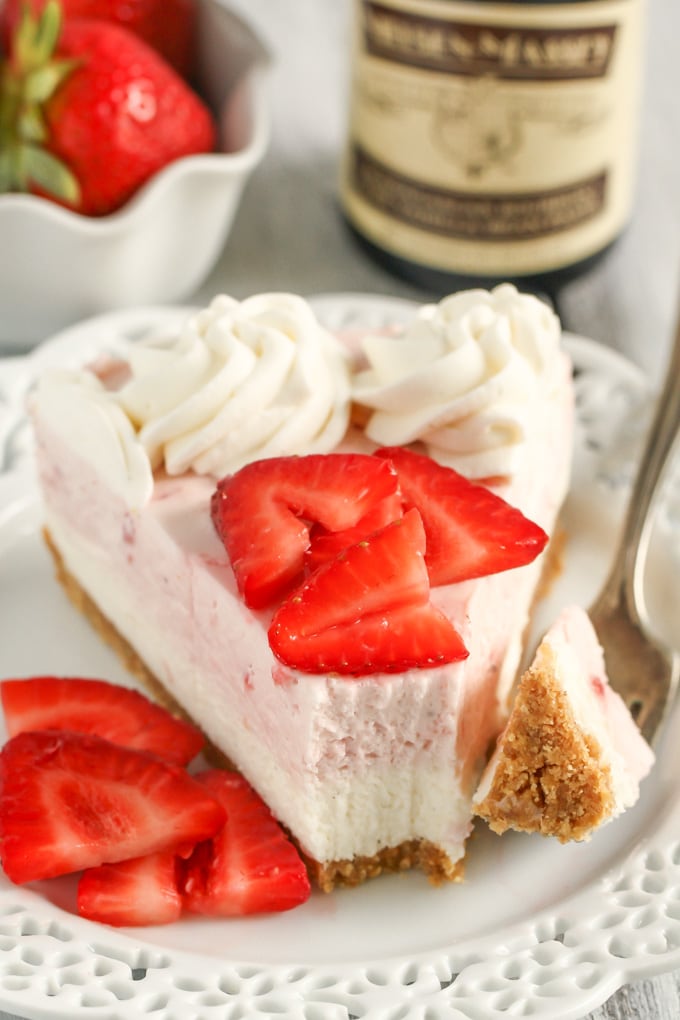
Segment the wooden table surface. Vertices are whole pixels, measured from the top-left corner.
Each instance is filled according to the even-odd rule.
[[[271,95],[273,126],[271,149],[247,190],[225,253],[197,296],[201,302],[222,291],[241,297],[255,291],[288,290],[304,294],[346,291],[388,294],[427,300],[432,296],[402,283],[377,267],[358,250],[343,224],[337,204],[338,161],[344,132],[348,55],[349,0],[232,0],[231,5],[247,16],[270,45],[274,58]],[[561,292],[559,307],[566,327],[621,351],[644,370],[656,386],[662,376],[674,319],[680,272],[680,12],[679,0],[651,0],[648,22],[645,86],[640,139],[638,184],[634,218],[626,234],[602,265]],[[624,988],[590,1015],[590,1020],[677,1020],[680,1016],[680,975],[680,971]],[[0,1020],[13,1020],[1,1012]]]

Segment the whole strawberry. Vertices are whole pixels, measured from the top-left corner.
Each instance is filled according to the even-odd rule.
[[[157,53],[125,29],[104,21],[77,19],[61,24],[61,10],[56,0],[50,0],[37,20],[27,10],[12,39],[9,55],[0,66],[0,191],[28,191],[48,197],[85,215],[102,216],[117,210],[154,174],[179,157],[213,150],[216,132],[211,113],[201,100]]]
[[[183,77],[189,77],[192,68],[195,39],[196,0],[60,0],[65,21],[74,18],[102,19],[116,23],[139,36],[161,54]],[[48,0],[5,0],[4,6],[0,2],[0,34],[6,45],[12,37],[21,19],[22,11],[27,5],[34,15],[40,15]]]

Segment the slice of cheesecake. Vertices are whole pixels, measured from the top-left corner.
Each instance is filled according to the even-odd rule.
[[[470,580],[433,584],[428,598],[460,636],[468,657],[433,665],[392,662],[386,671],[299,668],[275,654],[269,636],[276,605],[253,609],[244,600],[227,551],[210,518],[218,481],[247,465],[275,457],[355,451],[368,455],[385,442],[409,447],[475,477],[491,475],[494,491],[552,536],[569,477],[573,399],[570,366],[560,347],[557,319],[536,299],[505,289],[456,296],[422,312],[403,336],[370,338],[359,373],[343,344],[318,325],[305,301],[286,295],[262,295],[241,303],[224,298],[183,322],[178,332],[128,347],[121,363],[43,377],[32,399],[38,473],[44,498],[46,533],[63,586],[137,675],[178,705],[202,728],[213,745],[247,777],[302,848],[321,887],[357,883],[382,871],[421,867],[434,881],[459,878],[472,819],[471,801],[490,744],[504,722],[505,697],[515,677],[537,585],[546,563],[545,552],[528,564]],[[367,431],[349,424],[351,403],[363,405]],[[390,425],[384,438],[371,433],[387,418]],[[252,512],[254,539],[266,535]]]
[[[474,809],[498,834],[510,829],[556,837],[563,842],[587,839],[595,829],[619,815],[638,800],[640,783],[652,767],[654,757],[623,702],[608,682],[602,651],[587,614],[576,606],[565,609],[543,638],[530,668],[521,676],[510,717],[475,795]]]

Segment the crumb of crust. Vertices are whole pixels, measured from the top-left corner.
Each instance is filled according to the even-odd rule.
[[[441,849],[426,841],[408,841],[396,847],[383,849],[373,856],[357,858],[351,861],[318,862],[301,852],[311,877],[322,891],[329,892],[336,888],[356,886],[383,873],[403,872],[412,869],[423,870],[432,884],[462,881],[464,869],[463,860],[453,863]],[[56,577],[72,603],[87,619],[102,639],[118,656],[126,668],[149,692],[152,697],[175,715],[195,724],[193,719],[181,708],[130,645],[103,613],[66,567],[60,552],[45,527],[42,534],[54,561]],[[233,771],[238,771],[225,754],[208,741],[203,753],[211,765]]]
[[[600,760],[600,747],[593,737],[584,733],[576,724],[565,693],[555,677],[554,662],[550,649],[542,648],[535,664],[521,678],[508,726],[500,738],[500,757],[489,792],[475,810],[497,834],[512,829],[557,837],[562,842],[586,839],[596,827],[611,816],[614,808],[611,768]]]

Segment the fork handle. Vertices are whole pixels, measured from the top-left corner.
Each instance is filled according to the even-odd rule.
[[[652,516],[649,511],[659,483],[672,450],[680,425],[680,318],[679,314],[663,387],[659,396],[629,500],[617,549],[608,579],[600,597],[599,602],[620,602],[625,599],[629,609],[638,618],[644,614],[643,570],[651,532]]]

